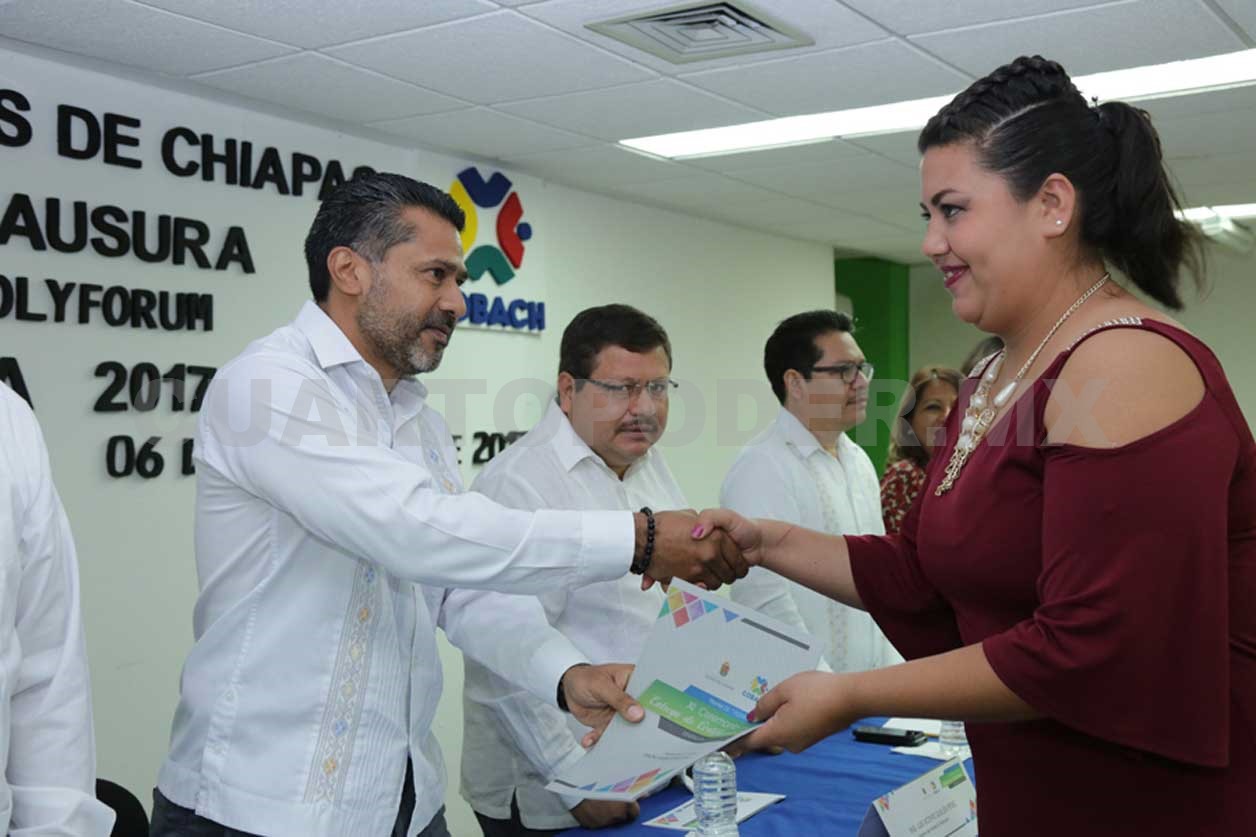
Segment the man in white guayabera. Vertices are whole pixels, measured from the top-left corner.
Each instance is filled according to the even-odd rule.
[[[53,483],[47,448],[31,408],[7,386],[0,385],[0,540],[0,834],[106,837],[112,829],[115,813],[95,798],[95,755],[89,675],[80,611],[76,552],[67,517]]]
[[[672,349],[666,332],[655,319],[628,305],[611,304],[584,310],[566,328],[561,341],[556,397],[537,426],[486,466],[471,487],[508,506],[521,509],[662,510],[686,508],[685,498],[655,444],[666,430],[672,381]],[[576,826],[598,828],[631,820],[638,814],[637,804],[563,797],[544,789],[553,774],[582,755],[579,724],[473,660],[467,659],[461,792],[475,811],[486,837],[528,837]],[[538,597],[551,625],[594,662],[637,659],[664,598],[659,588],[645,590],[629,575],[573,590],[547,591]],[[532,604],[523,597],[482,593],[478,605],[506,611]]]
[[[741,452],[723,481],[720,505],[749,517],[776,519],[834,534],[884,534],[878,477],[868,455],[846,434],[867,418],[868,387],[874,372],[854,338],[851,317],[828,309],[797,314],[782,321],[766,342],[763,366],[782,408],[774,422]],[[867,613],[839,603],[757,566],[746,579],[731,587],[731,598],[812,633],[820,642],[825,665],[836,671],[868,670],[903,661]]]
[[[437,626],[472,658],[541,698],[564,703],[587,724],[603,727],[616,710],[635,721],[642,712],[623,691],[629,666],[594,666],[569,642],[553,635],[539,603],[508,617],[458,602],[470,588],[532,594],[611,580],[633,569],[661,582],[675,576],[717,585],[744,575],[747,564],[727,540],[709,546],[693,539],[690,513],[661,513],[653,520],[627,512],[517,511],[461,489],[452,437],[413,376],[435,370],[466,305],[459,286],[467,278],[459,235],[464,216],[451,197],[434,187],[395,174],[371,174],[342,184],[322,202],[305,244],[312,297],[292,323],[255,342],[219,371],[206,396],[197,435],[196,557],[200,591],[193,616],[196,641],[185,664],[168,757],[161,769],[154,803],[153,835],[444,835],[444,768],[431,728],[442,684],[435,640]]]

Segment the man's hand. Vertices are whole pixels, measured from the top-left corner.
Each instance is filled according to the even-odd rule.
[[[636,819],[640,813],[638,802],[625,802],[598,800],[585,800],[570,811],[582,828],[598,829],[630,822]]]
[[[628,664],[615,664],[593,665],[584,664],[571,667],[562,675],[561,684],[569,711],[580,722],[592,728],[581,741],[585,748],[593,746],[612,719],[617,713],[630,723],[639,723],[645,716],[644,710],[625,690],[634,667]]]
[[[784,681],[762,697],[748,719],[767,722],[731,745],[729,749],[738,753],[754,750],[765,751],[781,746],[796,754],[827,737],[846,728],[859,717],[847,693],[848,676],[815,671],[799,673]]]
[[[713,589],[745,576],[750,566],[736,545],[723,531],[712,531],[714,526],[708,526],[704,537],[698,537],[700,518],[691,512],[671,511],[655,513],[656,530],[653,556],[642,583],[643,589],[647,589],[656,581],[666,584],[675,577]],[[638,553],[645,547],[645,516],[637,514]]]

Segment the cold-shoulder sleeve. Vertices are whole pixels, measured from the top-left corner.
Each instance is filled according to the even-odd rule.
[[[1064,445],[1045,450],[1042,565],[1037,583],[1038,605],[1031,618],[983,641],[984,652],[999,678],[1032,707],[1059,722],[1098,738],[1192,764],[1221,767],[1228,763],[1230,734],[1230,676],[1227,512],[1230,486],[1240,455],[1240,441],[1210,392],[1192,414],[1152,435],[1115,449],[1094,449]]]
[[[952,608],[926,577],[917,561],[916,536],[923,498],[919,491],[904,517],[898,534],[882,536],[847,536],[845,540],[849,551],[852,574],[863,605],[886,636],[904,658],[913,659],[941,653],[961,647],[962,643]]]

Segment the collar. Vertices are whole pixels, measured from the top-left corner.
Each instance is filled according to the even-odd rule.
[[[321,368],[326,369],[354,362],[365,362],[360,354],[337,324],[332,320],[322,308],[312,301],[305,301],[293,324],[309,341]]]
[[[569,419],[556,401],[551,401],[546,413],[538,427],[542,429],[552,441],[557,456],[562,467],[569,473],[579,464],[586,460],[592,460],[619,482],[619,479],[600,457],[576,432]],[[626,470],[622,481],[625,482],[646,465],[655,454],[652,446],[649,451]]]
[[[575,431],[569,419],[556,401],[551,401],[539,426],[551,440],[560,463],[565,470],[569,472],[579,463],[590,458],[600,461],[596,454]]]
[[[305,301],[292,325],[308,339],[320,368],[326,370],[338,366],[360,364],[378,381],[378,373],[367,363],[342,330],[321,307],[312,301]],[[400,379],[388,396],[398,413],[412,416],[421,411],[429,389],[414,377]]]
[[[823,450],[815,437],[796,416],[787,409],[782,407],[775,422],[777,432],[786,443],[795,447],[805,459],[818,450]]]
[[[818,452],[829,455],[814,436],[797,417],[782,406],[775,422],[775,431],[786,444],[795,448],[804,459],[808,458]],[[844,432],[837,436],[836,449],[837,458],[841,459],[844,448],[853,443]]]

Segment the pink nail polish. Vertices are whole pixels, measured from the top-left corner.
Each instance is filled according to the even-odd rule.
[[[703,525],[699,524],[693,529],[691,534],[693,538],[697,539],[702,537],[705,533],[705,529]]]
[[[751,710],[751,711],[747,713],[746,720],[751,723],[755,722],[755,717],[756,713],[755,710]]]

